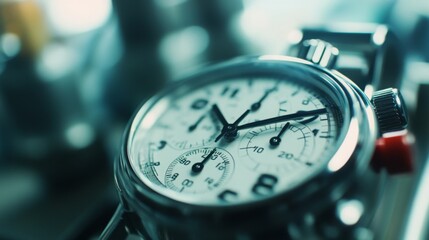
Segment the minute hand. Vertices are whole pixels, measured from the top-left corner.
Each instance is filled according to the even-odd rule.
[[[292,120],[294,119],[316,115],[327,113],[327,111],[324,107],[323,109],[319,109],[308,111],[299,111],[295,113],[286,115],[279,116],[262,120],[257,121],[237,126],[237,130],[247,129],[250,128],[262,126],[274,123]]]

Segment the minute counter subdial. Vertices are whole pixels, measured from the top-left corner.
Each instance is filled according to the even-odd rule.
[[[314,141],[313,134],[307,126],[294,121],[281,124],[271,124],[264,127],[254,128],[245,134],[241,141],[239,150],[240,156],[245,156],[244,162],[248,167],[257,171],[265,171],[273,173],[280,172],[286,172],[293,171],[304,166],[312,166],[312,160],[310,158],[314,149]]]
[[[169,165],[165,174],[165,183],[166,187],[178,192],[191,193],[202,193],[213,190],[225,183],[226,183],[233,171],[234,167],[234,162],[232,156],[227,151],[220,148],[198,148],[200,149],[191,150],[179,156]]]

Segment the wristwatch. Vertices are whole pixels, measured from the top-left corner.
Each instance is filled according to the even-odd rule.
[[[115,163],[115,178],[120,201],[117,211],[102,234],[101,239],[123,239],[128,234],[134,234],[144,239],[329,239],[367,238],[372,235],[369,229],[379,198],[384,169],[389,170],[389,165],[383,159],[391,150],[378,151],[378,161],[371,161],[377,150],[377,143],[393,132],[403,132],[407,125],[407,115],[401,95],[396,88],[375,89],[375,83],[381,86],[381,61],[389,31],[384,26],[384,41],[377,31],[362,33],[361,40],[367,40],[366,52],[370,44],[375,51],[365,57],[375,58],[375,65],[366,70],[366,76],[357,84],[334,69],[341,49],[334,47],[335,41],[328,42],[322,37],[329,36],[330,40],[351,34],[352,44],[360,51],[355,33],[324,32],[315,38],[312,31],[303,31],[298,58],[269,55],[239,58],[204,69],[169,87],[142,105],[132,119],[125,133],[120,156]]]

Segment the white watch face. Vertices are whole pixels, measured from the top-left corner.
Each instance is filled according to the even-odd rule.
[[[314,70],[307,70],[311,73],[301,73],[304,68],[292,64],[283,70],[285,74],[247,73],[215,76],[207,80],[198,78],[185,82],[179,87],[169,91],[157,100],[143,107],[133,122],[127,148],[131,166],[143,183],[156,192],[169,198],[191,204],[209,206],[243,204],[262,200],[286,192],[310,179],[324,168],[342,141],[342,133],[348,124],[344,122],[344,115],[347,111],[341,108],[346,100],[337,91],[328,76]]]

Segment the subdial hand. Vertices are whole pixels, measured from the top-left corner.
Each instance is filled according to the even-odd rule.
[[[288,128],[289,128],[290,124],[288,121],[282,128],[280,132],[279,132],[277,136],[273,137],[269,140],[270,145],[273,147],[277,146],[279,145],[281,141],[281,137]]]
[[[199,173],[203,170],[204,166],[206,163],[216,151],[216,148],[215,148],[200,162],[196,162],[198,163],[193,164],[191,169],[193,173],[197,174]]]
[[[251,105],[250,110],[252,111],[256,111],[260,108],[263,101],[267,98],[270,93],[278,89],[276,88],[278,87],[273,87],[273,88],[266,90],[264,94],[259,100],[259,101],[256,102]]]
[[[201,116],[193,125],[189,126],[188,131],[189,132],[191,132],[195,130],[205,117],[206,116],[205,114]]]

